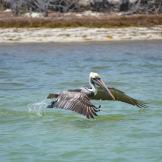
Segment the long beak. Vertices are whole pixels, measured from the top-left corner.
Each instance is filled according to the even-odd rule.
[[[107,87],[104,82],[100,79],[96,79],[98,80],[95,80],[95,83],[105,90],[111,97],[114,101],[115,99],[115,98],[113,94],[111,92]]]

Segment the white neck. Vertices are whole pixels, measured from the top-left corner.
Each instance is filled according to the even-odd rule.
[[[97,90],[91,82],[91,79],[89,77],[89,83],[92,89],[89,90],[91,91],[96,95],[97,94]]]

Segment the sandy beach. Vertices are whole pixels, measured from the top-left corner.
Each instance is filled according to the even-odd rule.
[[[27,28],[0,28],[0,43],[11,43],[18,42],[16,43],[35,42],[76,42],[97,41],[112,41],[133,40],[154,40],[162,39],[162,26],[156,26],[152,27],[137,27],[117,28],[87,28],[83,27],[75,28]]]

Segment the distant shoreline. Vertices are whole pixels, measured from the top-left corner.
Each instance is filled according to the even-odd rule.
[[[115,28],[87,28],[83,27],[73,28],[0,28],[0,43],[30,43],[57,42],[82,42],[103,41],[107,42],[106,41],[110,42],[111,41],[142,40],[162,40],[162,26],[156,26],[152,27],[137,27]]]
[[[162,39],[162,14],[156,15],[131,15],[127,16],[111,15],[103,13],[88,12],[78,13],[67,13],[63,14],[59,13],[53,13],[48,18],[40,17],[35,18],[22,16],[20,17],[14,17],[9,13],[4,13],[4,12],[0,14],[0,43],[12,43],[17,42],[21,43],[30,42],[78,42],[103,41],[113,41],[136,40],[155,40]]]
[[[88,12],[84,13],[66,13],[62,14],[56,13],[55,14],[48,17],[35,17],[35,18],[28,16],[28,17],[24,15],[25,16],[15,17],[10,14],[12,13],[5,13],[5,15],[0,14],[0,28],[74,28],[78,27],[95,28],[113,28],[134,27],[151,27],[159,25],[162,25],[162,14],[156,15],[149,15],[145,14],[137,15],[112,15],[101,13]]]

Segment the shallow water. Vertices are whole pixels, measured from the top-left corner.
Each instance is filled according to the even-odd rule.
[[[13,161],[17,162],[28,161],[55,161],[59,162],[64,161],[89,161],[133,162],[139,161],[146,162],[161,161],[162,157],[162,60],[162,41],[138,41],[136,42],[93,43],[59,44],[1,44],[0,47],[0,155],[1,161]],[[95,120],[89,120],[74,112],[57,110],[48,110],[44,107],[50,102],[46,98],[49,92],[57,92],[75,87],[75,88],[88,84],[88,72],[95,71],[101,74],[108,86],[117,88],[126,92],[131,96],[149,103],[149,109],[141,110],[130,105],[118,102],[94,101],[95,106],[102,104],[102,111]]]

